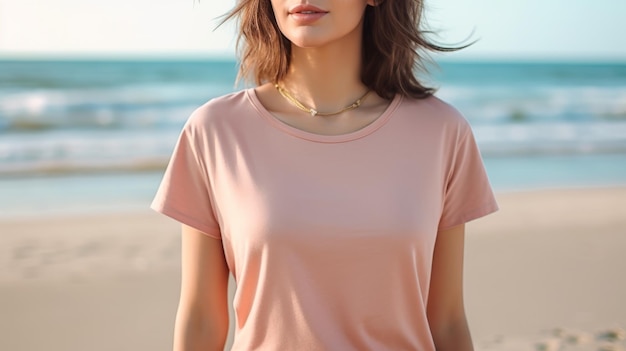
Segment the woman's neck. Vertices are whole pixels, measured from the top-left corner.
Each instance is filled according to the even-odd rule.
[[[309,48],[292,47],[292,54],[289,71],[284,79],[279,83],[306,105],[322,111],[331,111],[339,109],[352,103],[368,89],[363,85],[360,78],[361,64],[361,33],[358,31],[353,34],[323,47]]]

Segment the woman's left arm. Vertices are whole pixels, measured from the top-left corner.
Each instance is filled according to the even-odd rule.
[[[437,351],[473,351],[473,345],[465,313],[463,298],[463,269],[465,225],[463,224],[438,232],[434,250],[427,313],[430,328]]]

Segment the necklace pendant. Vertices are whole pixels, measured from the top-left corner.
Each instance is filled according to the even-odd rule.
[[[318,113],[319,112],[314,109],[310,109],[310,113],[312,117],[313,115],[313,117],[317,115]]]

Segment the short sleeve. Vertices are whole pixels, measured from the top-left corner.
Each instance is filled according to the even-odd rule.
[[[452,164],[449,170],[444,192],[443,208],[439,224],[439,230],[445,230],[481,217],[499,210],[486,173],[481,156],[470,127],[466,124],[462,135],[458,141],[455,152],[452,158]]]
[[[198,126],[191,123],[189,120],[180,135],[155,197],[151,205],[152,209],[217,239],[221,239],[220,228],[215,216],[210,187],[210,181],[206,165],[208,161],[205,157],[206,152],[202,151],[207,147],[206,138]]]

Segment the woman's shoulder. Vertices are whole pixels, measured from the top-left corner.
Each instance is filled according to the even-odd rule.
[[[241,90],[213,98],[196,108],[190,115],[186,124],[201,126],[206,126],[226,117],[236,115],[236,110],[247,107],[247,90]]]
[[[470,129],[469,123],[461,111],[451,104],[434,95],[421,99],[409,98],[404,98],[402,112],[412,119],[416,118],[433,126],[438,126],[447,129],[451,128],[463,131]]]

